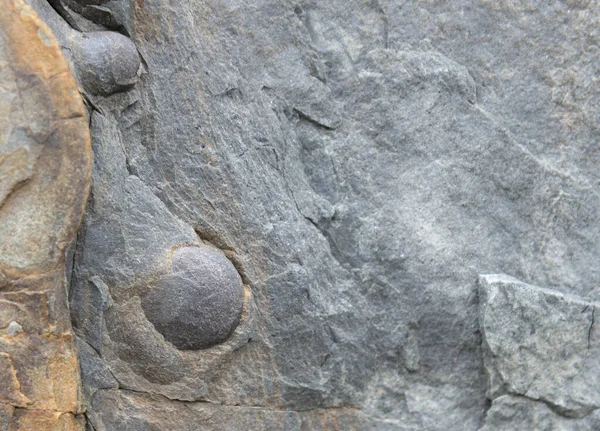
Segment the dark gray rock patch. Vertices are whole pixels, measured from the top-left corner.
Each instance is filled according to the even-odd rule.
[[[243,304],[243,287],[241,279],[233,264],[216,248],[208,246],[182,247],[175,250],[172,257],[171,273],[160,278],[156,285],[142,300],[142,307],[148,319],[165,338],[180,350],[195,350],[210,347],[226,340],[239,323]]]
[[[129,38],[115,32],[101,31],[86,33],[76,40],[74,46],[75,50],[74,64],[79,81],[86,91],[94,95],[109,95],[130,88],[137,80],[140,63],[140,58],[136,48]]]

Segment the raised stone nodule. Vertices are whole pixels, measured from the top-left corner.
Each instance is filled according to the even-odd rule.
[[[180,247],[173,252],[170,273],[160,278],[154,287],[142,299],[142,307],[147,318],[162,335],[177,348],[181,350],[196,350],[210,347],[225,341],[237,326],[241,317],[244,296],[242,281],[236,269],[221,251],[210,245]]]
[[[139,68],[141,63],[136,47],[130,39],[116,32],[104,31],[85,33],[75,41],[75,66],[79,81],[86,91],[94,95],[101,95],[105,96],[128,89],[137,81]]]

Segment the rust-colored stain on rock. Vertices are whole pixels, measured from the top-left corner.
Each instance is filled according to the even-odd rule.
[[[85,427],[81,412],[79,370],[68,311],[65,281],[65,251],[74,239],[82,217],[88,194],[91,172],[91,154],[90,139],[82,100],[59,46],[48,27],[36,16],[35,12],[20,0],[0,0],[0,425],[0,429],[21,430],[80,430]]]

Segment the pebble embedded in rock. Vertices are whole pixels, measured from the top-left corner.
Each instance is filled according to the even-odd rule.
[[[194,350],[211,347],[226,340],[237,326],[241,317],[244,296],[242,281],[236,269],[220,250],[210,246],[198,246],[180,247],[173,252],[171,272],[160,278],[153,288],[142,299],[142,307],[147,318],[164,338],[180,350]]]
[[[85,90],[94,95],[101,95],[105,96],[125,90],[133,85],[137,81],[140,59],[137,49],[130,39],[116,32],[104,31],[85,33],[74,42],[74,62],[78,80]]]
[[[9,335],[14,335],[18,333],[23,332],[23,330],[22,326],[18,323],[14,321],[11,321],[7,329],[8,336]]]

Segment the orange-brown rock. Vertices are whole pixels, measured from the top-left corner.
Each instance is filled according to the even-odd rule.
[[[91,172],[90,139],[82,100],[59,46],[51,32],[32,10],[20,0],[0,0],[0,430],[73,430],[84,429],[81,415],[79,371],[68,310],[65,271],[65,250],[74,240],[87,199]]]

